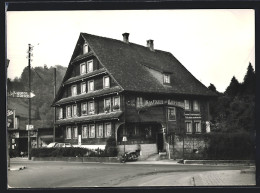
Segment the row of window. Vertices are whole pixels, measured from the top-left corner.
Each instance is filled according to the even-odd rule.
[[[200,111],[200,106],[198,101],[196,100],[191,101],[189,100],[184,100],[184,106],[185,110],[187,110]]]
[[[111,124],[110,122],[106,123],[94,124],[82,125],[81,132],[81,137],[84,138],[107,138],[111,136],[112,135],[112,131]],[[78,139],[78,128],[77,126],[73,126],[73,127],[68,126],[67,128],[66,126],[66,139]]]
[[[185,121],[186,132],[189,133],[195,133],[193,132],[197,133],[201,133],[201,122],[200,120],[196,121],[191,121],[192,120],[188,121]],[[194,131],[193,129],[194,127]]]
[[[104,101],[104,112],[107,112],[120,110],[120,97],[118,96],[114,96],[111,101],[111,98],[105,98]],[[74,105],[67,105],[66,108],[66,115],[67,116],[63,117],[63,108],[59,108],[59,119],[74,117],[78,116],[77,104],[72,104]],[[88,101],[90,102],[85,102],[81,103],[81,115],[88,115],[95,114],[95,108],[94,101]],[[113,107],[112,104],[111,104],[113,101]]]
[[[91,61],[87,61],[85,64],[85,62],[80,64],[80,74],[85,74],[93,71],[93,60],[89,60]]]
[[[87,81],[87,85],[86,82],[82,82],[80,86],[80,94],[86,93],[86,86],[88,86],[88,92],[93,92],[94,90],[94,80],[91,80]],[[104,76],[106,77],[103,77],[103,88],[110,88],[110,78],[108,76]],[[76,96],[78,94],[77,91],[77,85],[73,85],[72,84],[71,89],[72,96]]]

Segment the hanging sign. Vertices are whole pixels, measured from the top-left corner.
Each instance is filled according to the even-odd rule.
[[[26,130],[33,130],[34,129],[34,125],[26,125]]]
[[[14,127],[15,121],[15,110],[13,109],[8,109],[7,112],[7,128],[10,129],[14,129],[15,125]]]

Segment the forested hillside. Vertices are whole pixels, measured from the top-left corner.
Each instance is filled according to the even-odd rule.
[[[255,132],[255,99],[256,75],[254,70],[251,64],[249,64],[243,82],[239,83],[237,79],[233,77],[229,85],[224,93],[219,93],[213,84],[210,85],[209,88],[210,89],[218,94],[218,98],[210,103],[210,107],[212,118],[212,130],[216,132],[244,132],[242,131],[251,132]]]
[[[61,83],[67,68],[62,66],[58,65],[49,68],[45,65],[44,67],[39,67],[31,68],[31,90],[36,96],[31,99],[32,108],[36,113],[36,120],[47,120],[53,123],[53,108],[50,107],[54,98],[54,68],[56,68],[56,79],[57,91]],[[13,80],[7,79],[7,91],[29,91],[28,74],[28,67],[25,67],[20,77]],[[14,98],[15,102],[20,104],[27,105],[28,101],[25,99]]]

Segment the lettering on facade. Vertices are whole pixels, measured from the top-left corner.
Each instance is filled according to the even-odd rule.
[[[174,105],[179,107],[184,108],[184,102],[182,101],[177,101],[169,99],[168,102],[169,105]]]
[[[144,106],[152,106],[160,104],[164,104],[164,101],[162,100],[144,100]]]

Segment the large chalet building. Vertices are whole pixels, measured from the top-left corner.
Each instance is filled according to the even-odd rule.
[[[146,158],[150,155],[165,151],[171,158],[175,156],[174,151],[175,136],[182,135],[200,135],[210,129],[207,125],[210,118],[208,101],[215,95],[193,76],[171,53],[155,49],[154,48],[153,40],[147,40],[147,46],[138,45],[130,42],[128,33],[123,33],[123,41],[82,33],[81,32],[75,48],[66,73],[52,105],[56,108],[57,115],[56,126],[56,130],[59,130],[65,142],[69,142],[75,146],[85,147],[93,149],[100,148],[105,148],[106,142],[109,137],[115,137],[120,154],[125,144],[126,151],[132,151],[139,150],[141,153],[141,157]],[[127,141],[122,142],[123,136],[126,136]]]

